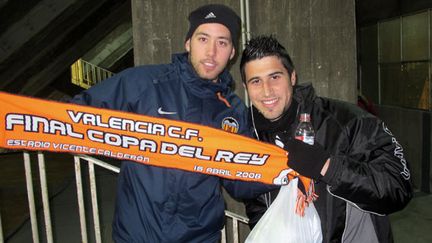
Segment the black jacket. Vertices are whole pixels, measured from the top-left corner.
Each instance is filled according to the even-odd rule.
[[[274,143],[276,135],[282,138],[293,137],[298,121],[299,112],[306,112],[311,114],[311,121],[315,131],[315,142],[320,144],[330,155],[331,162],[326,175],[316,182],[315,188],[319,198],[314,203],[320,217],[323,236],[323,242],[368,242],[372,241],[385,242],[393,242],[389,219],[386,215],[403,209],[412,198],[412,191],[409,168],[403,154],[403,149],[382,121],[352,104],[335,100],[317,97],[311,85],[301,86],[294,86],[293,102],[289,110],[277,122],[271,122],[265,119],[254,109],[253,116],[258,135],[261,140]],[[271,202],[276,197],[278,190],[264,194],[259,197],[245,202],[247,215],[250,219],[250,227],[254,226],[264,213]],[[366,233],[376,233],[375,240],[356,237]]]

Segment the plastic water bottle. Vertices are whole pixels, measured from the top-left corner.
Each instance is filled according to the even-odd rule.
[[[310,114],[306,113],[301,113],[300,116],[299,120],[300,122],[296,130],[295,134],[295,138],[304,142],[305,143],[312,145],[314,144],[314,141],[315,133],[310,120]]]

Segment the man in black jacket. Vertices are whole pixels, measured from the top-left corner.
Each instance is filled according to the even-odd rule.
[[[412,197],[412,189],[408,164],[404,157],[402,148],[394,136],[382,121],[352,104],[316,96],[311,85],[296,85],[296,74],[290,56],[282,45],[273,37],[261,36],[251,40],[243,52],[240,66],[243,81],[248,91],[256,134],[258,139],[284,146],[288,153],[288,166],[303,175],[312,178],[315,182],[315,188],[318,198],[314,203],[320,218],[324,242],[393,242],[389,218],[385,215],[403,209]],[[274,191],[245,202],[247,215],[250,219],[250,226],[253,227],[265,212],[279,191]],[[309,113],[315,133],[314,144],[310,145],[293,138],[298,122],[299,113]]]

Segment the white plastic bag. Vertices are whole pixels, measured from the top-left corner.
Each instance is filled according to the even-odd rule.
[[[298,178],[294,178],[287,186],[282,186],[277,197],[247,237],[245,243],[291,243],[315,243],[322,242],[322,237],[321,226],[319,216],[312,202],[305,208],[305,212],[303,217],[295,213],[297,195],[298,187],[297,189]]]

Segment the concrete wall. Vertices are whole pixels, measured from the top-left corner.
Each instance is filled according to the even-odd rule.
[[[287,49],[291,56],[296,67],[300,82],[312,82],[319,95],[355,102],[357,97],[356,48],[355,7],[354,0],[325,0],[321,1],[307,0],[251,0],[251,35],[264,34],[274,34]]]
[[[133,28],[135,65],[161,63],[170,62],[172,53],[185,52],[184,46],[185,36],[188,30],[189,24],[187,18],[190,12],[200,6],[209,3],[221,3],[231,7],[240,14],[240,2],[237,0],[214,1],[206,0],[148,0],[144,1],[140,0],[132,0],[132,6]]]
[[[355,102],[357,96],[356,89],[357,85],[356,72],[356,48],[355,7],[354,0],[324,0],[320,1],[308,0],[250,0],[250,19],[252,35],[265,34],[274,34],[287,49],[291,55],[296,66],[297,72],[300,78],[300,82],[312,82],[316,88],[319,95]],[[207,0],[132,0],[133,32],[135,61],[135,65],[169,62],[172,53],[184,51],[184,40],[188,27],[187,17],[190,11],[206,3],[222,3],[232,7],[240,16],[240,0],[211,1]],[[232,67],[231,71],[236,81],[236,91],[242,98],[244,93],[239,73],[239,59]]]
[[[185,51],[184,45],[185,37],[189,27],[188,16],[191,11],[202,5],[210,3],[220,3],[229,6],[233,9],[240,15],[240,0],[227,0],[223,1],[219,0],[214,1],[208,0],[149,0],[145,1],[139,0],[132,0],[133,33],[134,43],[134,51],[135,65],[159,63],[166,63],[171,61],[171,54]],[[231,69],[235,81],[236,92],[244,99],[244,93],[238,69],[239,65],[238,59]]]

